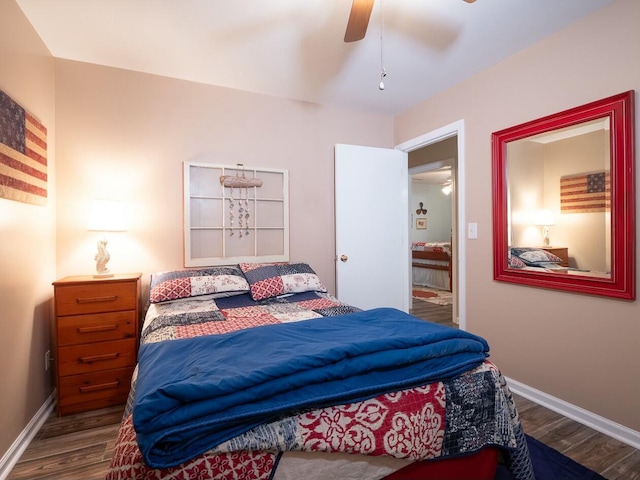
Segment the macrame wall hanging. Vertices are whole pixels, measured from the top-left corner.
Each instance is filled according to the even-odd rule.
[[[239,232],[239,238],[249,235],[250,210],[249,205],[249,188],[262,186],[263,180],[256,178],[247,178],[245,172],[243,164],[237,164],[238,168],[233,176],[220,175],[220,182],[222,186],[229,189],[228,203],[229,211],[229,236],[234,236],[235,224],[234,226],[236,202],[237,200],[237,228]],[[234,189],[237,189],[237,198],[234,198]]]

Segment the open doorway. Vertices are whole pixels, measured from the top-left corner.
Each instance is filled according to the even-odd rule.
[[[453,313],[454,284],[453,279],[453,231],[456,205],[455,196],[455,182],[457,167],[457,136],[452,136],[411,151],[408,155],[409,176],[410,180],[409,201],[411,256],[412,314],[435,322],[457,327],[458,320]]]
[[[464,267],[466,255],[466,245],[462,236],[466,219],[464,208],[465,177],[464,172],[465,153],[464,148],[464,121],[460,120],[419,136],[396,146],[397,149],[404,151],[413,157],[409,161],[409,178],[414,171],[410,169],[417,166],[432,164],[425,169],[433,168],[440,161],[451,163],[451,186],[452,190],[448,197],[451,203],[451,257],[452,317],[462,331],[466,328],[465,281],[465,274]],[[443,150],[427,160],[421,155],[439,150]],[[409,182],[408,190],[411,199],[411,182]],[[418,207],[410,204],[410,209],[415,211]],[[406,261],[411,262],[411,250]],[[427,231],[429,218],[427,213]],[[411,277],[411,267],[408,273]],[[408,283],[413,283],[410,277]],[[417,164],[411,164],[415,160]]]

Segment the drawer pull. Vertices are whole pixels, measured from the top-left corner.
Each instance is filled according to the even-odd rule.
[[[81,334],[101,332],[114,330],[118,329],[118,324],[111,324],[109,325],[105,325],[85,327],[78,327],[77,332]]]
[[[100,384],[88,386],[80,386],[78,390],[82,393],[89,393],[97,391],[118,388],[120,384],[120,380],[115,380],[117,381]]]
[[[113,360],[119,357],[120,354],[117,352],[113,353],[83,357],[79,357],[78,360],[81,363],[92,363],[98,361],[104,361]]]
[[[80,298],[76,298],[76,302],[79,304],[97,303],[108,302],[113,302],[118,300],[118,295],[111,295],[109,296],[98,297]]]

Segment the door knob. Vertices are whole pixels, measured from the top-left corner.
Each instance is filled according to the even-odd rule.
[[[343,262],[346,262],[348,259],[347,255],[344,255],[344,254],[340,256],[340,260]]]

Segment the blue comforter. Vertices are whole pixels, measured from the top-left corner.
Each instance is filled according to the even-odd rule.
[[[396,309],[382,308],[345,315],[258,327],[224,334],[141,345],[133,417],[139,446],[147,465],[157,468],[174,466],[254,427],[299,410],[358,401],[384,393],[453,377],[482,363],[488,355],[489,348],[485,340],[469,333],[423,321]]]

